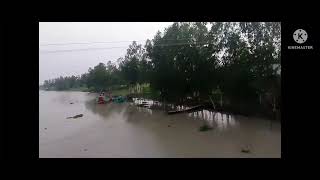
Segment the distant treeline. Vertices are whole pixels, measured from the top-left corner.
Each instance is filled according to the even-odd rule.
[[[162,32],[158,32],[152,40],[147,40],[144,46],[135,42],[129,45],[125,57],[117,59],[117,64],[109,62],[107,64],[101,63],[93,68],[89,68],[88,72],[80,76],[62,77],[44,82],[43,87],[51,89],[64,90],[71,88],[84,86],[96,91],[122,85],[132,86],[138,83],[149,83],[152,91],[160,92],[163,99],[178,102],[183,101],[189,97],[197,98],[199,100],[208,99],[209,94],[218,97],[215,92],[219,92],[219,97],[223,97],[224,104],[248,110],[263,107],[270,109],[279,107],[281,98],[280,69],[281,60],[280,46],[281,39],[280,32],[281,24],[277,22],[258,23],[258,22],[240,23],[224,22],[212,23],[204,23],[200,22],[192,23],[174,23]]]
[[[87,86],[85,80],[83,76],[78,76],[62,77],[61,75],[61,77],[53,79],[45,80],[43,84],[43,85],[40,86],[41,89],[54,90],[68,90],[74,88],[88,87]]]

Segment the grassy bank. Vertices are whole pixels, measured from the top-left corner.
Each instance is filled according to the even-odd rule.
[[[87,92],[91,92],[89,91],[91,90],[86,87],[77,87],[75,88],[63,89],[49,88],[51,89],[47,88],[49,89],[45,89],[43,88],[39,90],[52,91],[74,91]]]
[[[125,88],[127,89],[120,89],[114,90],[112,91],[112,95],[119,96],[119,95],[124,96],[126,96],[130,94],[129,91],[129,89]]]
[[[78,91],[85,92],[89,92],[89,89],[86,87],[79,87],[75,88],[71,88],[67,90],[64,91]]]

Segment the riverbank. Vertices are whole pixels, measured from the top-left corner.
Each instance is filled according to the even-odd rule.
[[[159,95],[150,91],[150,89],[142,90],[141,93],[137,93],[133,94],[129,92],[129,88],[118,88],[120,89],[111,90],[113,96],[123,96],[130,100],[130,99],[134,98],[149,99],[149,100],[162,102],[162,104],[169,104],[169,106],[163,107],[154,107],[154,109],[160,109],[168,111],[172,111],[177,110],[177,106],[183,106],[188,107],[202,105],[204,110],[205,109],[212,111],[217,111],[222,113],[231,114],[235,114],[245,116],[247,117],[266,118],[278,121],[281,121],[281,114],[278,109],[275,113],[269,112],[260,107],[260,108],[256,106],[252,105],[242,104],[244,105],[232,105],[232,104],[220,106],[220,103],[215,103],[215,108],[212,103],[209,99],[200,101],[195,99],[191,99],[181,102],[169,101],[163,102]],[[85,87],[81,87],[79,88],[72,88],[65,91],[69,91],[88,92],[93,93],[100,93],[91,90]]]
[[[86,87],[79,87],[77,88],[72,88],[64,90],[50,89],[41,89],[39,90],[48,91],[62,91],[60,92],[67,91],[83,92],[100,93],[97,91],[95,91]],[[129,90],[127,89],[115,89],[117,90],[112,90],[112,94],[117,96],[121,95],[123,96],[127,96],[129,94]]]
[[[49,89],[49,88],[45,89],[43,88],[38,90],[49,91],[72,91],[87,92],[91,92],[89,91],[91,90],[86,87],[75,87],[77,88],[72,88],[60,90],[53,88]]]

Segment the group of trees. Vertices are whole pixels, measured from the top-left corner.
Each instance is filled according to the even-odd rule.
[[[113,86],[125,84],[125,83],[121,75],[119,70],[115,64],[110,62],[109,60],[106,66],[104,63],[100,63],[92,69],[93,68],[89,68],[88,73],[81,75],[84,77],[87,87],[91,88],[95,91],[100,91],[104,89],[108,89],[113,87]]]
[[[213,91],[222,93],[226,103],[235,107],[246,109],[260,107],[259,104],[274,108],[275,105],[279,105],[281,97],[280,70],[281,66],[280,45],[281,38],[280,33],[281,23],[273,22],[249,22],[231,23],[233,22],[203,23],[199,22],[193,23],[187,23],[174,23],[166,29],[163,33],[158,32],[152,40],[148,40],[143,48],[135,43],[129,47],[127,55],[120,68],[126,76],[130,83],[145,82],[150,83],[152,89],[159,91],[164,94],[166,99],[174,101],[180,101],[189,96],[195,96],[200,99],[208,99],[208,97]]]
[[[109,60],[106,66],[104,63],[100,63],[93,68],[89,68],[87,73],[85,73],[80,76],[71,76],[61,77],[50,80],[45,80],[42,86],[41,87],[46,89],[55,90],[67,90],[73,88],[85,87],[88,88],[92,89],[92,91],[100,91],[109,87],[115,86],[116,85],[125,84],[123,78],[121,77],[119,69],[117,68],[115,64],[111,63]]]
[[[127,53],[124,58],[120,58],[118,59],[119,65],[119,69],[121,73],[123,78],[129,85],[133,85],[137,83],[149,83],[151,79],[149,77],[152,71],[152,66],[151,61],[147,59],[148,55],[145,47],[144,49],[141,44],[139,45],[134,41],[129,47],[127,50]]]
[[[242,108],[246,103],[254,106],[263,102],[267,104],[279,104],[281,94],[280,75],[279,70],[281,62],[280,51],[280,32],[281,25],[277,22],[221,22],[211,23],[199,22],[191,23],[183,22],[181,23],[174,23],[170,26],[166,28],[164,32],[158,32],[152,40],[147,40],[144,46],[135,42],[130,45],[124,58],[118,58],[118,67],[109,61],[106,65],[101,63],[80,77],[71,77],[64,79],[61,77],[53,81],[57,88],[74,86],[84,84],[89,87],[100,89],[122,84],[133,85],[137,83],[149,83],[152,90],[160,92],[167,100],[180,101],[189,97],[196,97],[200,99],[207,99],[212,92],[217,90],[223,94],[224,99],[227,104],[239,104]],[[60,85],[60,81],[65,81],[67,85]],[[51,83],[47,81],[46,85]]]
[[[77,88],[85,85],[85,83],[81,77],[79,76],[75,76],[65,77],[59,76],[61,77],[53,79],[45,80],[42,86],[43,88],[53,90],[51,89],[58,90],[66,90],[72,88]]]

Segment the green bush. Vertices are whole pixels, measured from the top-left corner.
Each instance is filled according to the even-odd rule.
[[[94,87],[90,87],[89,89],[88,87],[88,91],[91,92],[96,92],[96,89]]]

